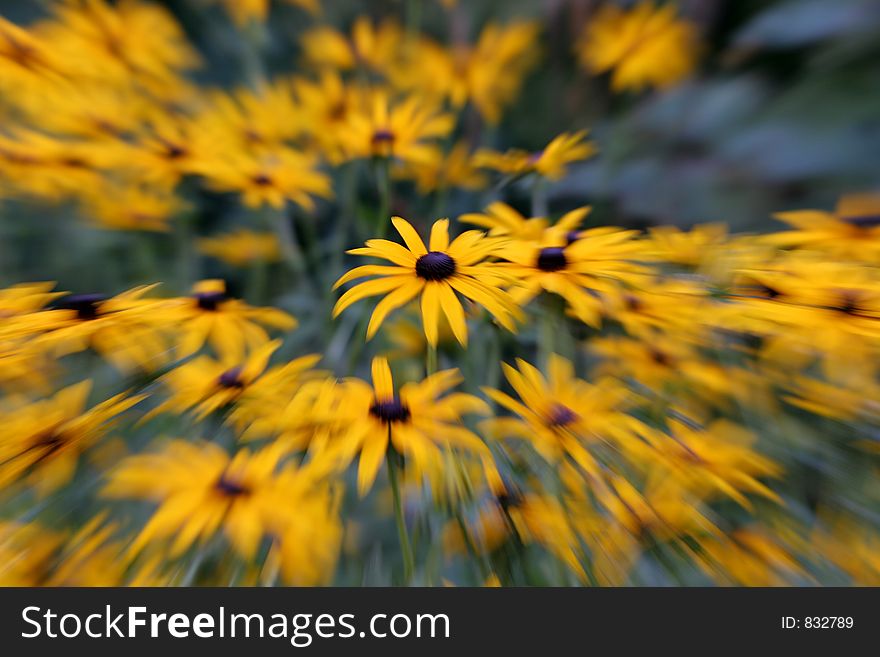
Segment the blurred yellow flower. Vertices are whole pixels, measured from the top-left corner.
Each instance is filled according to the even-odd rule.
[[[214,257],[236,267],[244,267],[257,262],[274,262],[280,259],[281,253],[277,236],[273,233],[257,232],[246,229],[240,229],[214,237],[198,239],[197,245],[200,252]]]
[[[511,177],[517,177],[533,173],[550,180],[558,180],[566,176],[568,164],[590,158],[598,151],[593,142],[586,140],[587,130],[574,133],[563,133],[554,138],[543,150],[532,153],[519,149],[512,149],[505,152],[500,152],[484,148],[477,151],[474,155],[473,162],[474,166],[494,170]]]
[[[671,3],[660,6],[649,0],[643,0],[630,9],[624,9],[614,4],[604,4],[588,22],[578,48],[581,64],[588,70],[596,74],[612,71],[612,85],[615,90],[641,90],[647,87],[667,88],[676,84],[691,74],[696,66],[699,44],[697,29],[694,24],[678,16],[675,4]]]

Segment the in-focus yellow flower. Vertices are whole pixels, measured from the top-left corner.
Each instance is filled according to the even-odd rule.
[[[244,267],[259,262],[273,262],[279,260],[281,256],[281,252],[278,239],[274,233],[258,232],[245,229],[239,229],[234,231],[213,237],[199,239],[197,245],[200,252],[215,257],[235,267]]]
[[[667,88],[676,84],[691,74],[695,67],[699,48],[697,29],[693,23],[679,17],[674,2],[658,7],[653,1],[643,0],[631,9],[626,10],[614,4],[604,4],[588,23],[582,39],[578,46],[580,61],[585,68],[596,74],[612,71],[612,85],[615,90],[641,90],[647,87]]]
[[[587,130],[574,133],[563,133],[554,138],[543,150],[534,153],[518,149],[512,149],[505,152],[500,152],[489,149],[480,149],[475,153],[473,161],[475,166],[494,170],[511,177],[517,177],[533,173],[550,180],[559,180],[565,176],[568,164],[590,158],[598,151],[593,142],[586,140]]]
[[[539,242],[510,241],[497,251],[498,257],[507,261],[507,270],[512,280],[511,294],[518,303],[525,305],[542,291],[558,295],[566,301],[569,312],[586,324],[599,327],[602,308],[601,293],[616,289],[622,281],[635,286],[649,270],[634,261],[643,258],[643,246],[633,238],[637,231],[600,227],[573,234],[567,231],[554,228],[545,231]]]
[[[442,152],[436,148],[436,141],[449,135],[455,125],[453,116],[440,110],[439,106],[415,95],[410,95],[398,101],[392,100],[385,91],[375,91],[363,105],[349,114],[340,136],[345,154],[351,159],[377,157],[402,162],[428,165],[442,158]]]
[[[0,409],[0,416],[5,428],[0,444],[0,486],[6,487],[25,477],[42,494],[48,494],[73,479],[80,456],[99,441],[114,425],[116,417],[139,402],[144,397],[119,394],[88,409],[86,403],[93,384],[87,380],[63,389],[50,398],[6,409]]]
[[[337,433],[327,447],[326,457],[343,468],[359,453],[358,490],[362,496],[371,488],[383,461],[390,449],[411,460],[420,471],[427,472],[431,465],[443,460],[443,449],[456,448],[470,452],[479,457],[487,471],[495,473],[488,447],[476,435],[462,424],[462,416],[469,414],[487,414],[490,410],[485,402],[473,395],[448,392],[462,380],[456,369],[436,373],[417,383],[408,383],[395,390],[387,359],[376,357],[372,364],[372,385],[358,379],[347,379],[340,384],[342,399],[334,422]]]
[[[647,425],[624,412],[629,394],[625,388],[611,380],[605,379],[594,385],[576,377],[572,363],[553,353],[548,364],[549,375],[546,379],[536,367],[517,358],[518,369],[502,363],[506,378],[518,395],[519,401],[498,390],[484,387],[485,394],[517,417],[487,419],[483,424],[487,433],[499,438],[517,438],[527,441],[549,462],[558,464],[568,457],[575,461],[588,475],[599,476],[599,466],[590,451],[591,447],[601,443],[610,443],[625,451],[628,445],[652,433]]]
[[[178,344],[179,356],[183,357],[197,352],[205,343],[209,343],[223,362],[237,365],[243,360],[245,353],[262,347],[270,340],[264,326],[289,332],[298,324],[293,317],[282,311],[271,307],[253,307],[241,300],[229,297],[223,280],[206,280],[194,285],[192,297],[167,301],[169,315],[179,328],[182,334]]]
[[[876,264],[880,255],[880,194],[847,195],[840,199],[834,212],[807,210],[778,213],[773,216],[797,229],[774,233],[761,237],[762,241],[786,248],[812,249],[838,257]]]
[[[221,531],[237,553],[247,560],[254,558],[263,539],[289,535],[291,531],[306,544],[291,548],[289,568],[292,576],[300,564],[307,570],[314,567],[300,560],[305,556],[312,556],[326,550],[331,555],[338,552],[341,535],[337,513],[338,504],[335,491],[321,480],[319,472],[312,468],[294,469],[289,465],[279,471],[281,451],[271,446],[253,453],[246,449],[238,451],[232,458],[217,444],[173,440],[157,453],[132,456],[126,459],[111,473],[102,495],[109,498],[130,498],[154,501],[158,507],[130,547],[134,553],[153,543],[168,544],[170,557],[180,556],[196,543],[202,545]]]
[[[412,225],[400,217],[393,217],[392,222],[404,240],[406,247],[384,239],[368,240],[366,247],[350,250],[351,254],[375,257],[390,261],[393,265],[364,265],[351,270],[337,281],[334,288],[352,280],[366,276],[376,276],[380,278],[359,284],[344,293],[334,306],[334,317],[359,300],[372,296],[387,294],[374,311],[367,329],[367,339],[371,339],[389,313],[420,295],[424,333],[430,345],[437,346],[440,311],[444,313],[457,340],[463,345],[467,344],[467,328],[464,310],[456,292],[487,309],[501,325],[511,331],[515,331],[514,319],[521,315],[517,305],[500,286],[505,280],[495,264],[484,262],[497,248],[497,242],[478,231],[468,231],[449,242],[448,219],[437,220],[433,225],[428,250]]]

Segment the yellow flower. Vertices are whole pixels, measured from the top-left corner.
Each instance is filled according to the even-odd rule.
[[[473,46],[457,44],[449,48],[423,37],[404,46],[401,60],[388,70],[392,83],[397,87],[420,92],[434,98],[448,99],[454,107],[459,108],[469,101],[489,123],[496,124],[500,120],[503,108],[514,101],[526,75],[534,66],[537,60],[537,40],[539,25],[533,22],[519,21],[506,26],[490,24],[483,29]]]
[[[791,585],[802,579],[804,574],[796,559],[776,537],[761,529],[746,527],[735,531],[728,535],[708,537],[700,542],[700,558],[696,563],[718,584],[724,586],[736,585],[754,587],[762,587]]]
[[[280,259],[281,253],[277,236],[273,233],[259,232],[243,229],[238,230],[213,237],[199,239],[197,243],[198,250],[202,253],[215,257],[235,267],[244,267],[257,262],[273,262]]]
[[[269,14],[270,0],[216,0],[222,3],[237,25],[244,27],[253,21],[265,22]],[[320,6],[317,0],[284,0],[289,4],[296,6],[312,14],[320,13]]]
[[[25,524],[13,521],[0,521],[0,587],[30,587],[43,586],[50,571],[52,563],[64,539],[63,534],[45,528],[35,523]]]
[[[358,379],[347,379],[340,384],[341,401],[335,421],[337,431],[324,456],[344,468],[359,452],[358,489],[361,496],[370,489],[389,450],[393,450],[413,462],[420,471],[428,471],[431,464],[443,460],[443,449],[459,448],[479,456],[487,470],[494,472],[488,447],[471,431],[461,424],[463,415],[474,413],[487,414],[489,410],[485,402],[474,396],[462,393],[446,393],[462,380],[456,369],[436,373],[417,383],[407,383],[396,392],[387,359],[376,357],[372,364],[372,385]]]
[[[517,177],[533,173],[550,180],[559,180],[565,176],[568,164],[590,158],[598,151],[595,145],[586,139],[587,131],[582,131],[575,133],[563,133],[554,138],[543,150],[532,153],[519,149],[512,149],[502,153],[489,149],[480,149],[475,153],[473,162],[475,166],[494,170],[511,177]]]
[[[497,249],[496,242],[478,231],[467,231],[449,243],[448,219],[437,220],[433,225],[428,250],[413,227],[404,219],[395,216],[392,221],[406,244],[406,248],[389,240],[369,240],[364,248],[352,249],[349,253],[380,258],[391,261],[393,266],[365,265],[351,270],[337,281],[334,288],[354,279],[366,276],[380,276],[374,280],[358,284],[343,294],[337,302],[333,312],[334,317],[361,299],[387,293],[386,297],[376,306],[367,329],[367,339],[372,338],[388,314],[420,295],[424,333],[430,345],[437,346],[440,311],[444,313],[457,340],[463,345],[467,344],[467,329],[464,310],[456,292],[486,308],[503,327],[515,332],[514,319],[520,316],[520,311],[508,294],[497,286],[504,280],[495,265],[483,261]]]
[[[182,555],[195,543],[204,544],[220,531],[224,534],[236,552],[247,560],[253,559],[263,538],[289,535],[298,530],[297,536],[308,542],[289,557],[293,576],[299,555],[318,553],[323,550],[337,552],[341,531],[327,531],[326,525],[338,526],[336,497],[331,488],[320,480],[317,471],[307,468],[294,471],[290,465],[279,472],[281,452],[270,446],[254,453],[246,449],[238,451],[232,458],[216,444],[173,440],[157,453],[131,456],[110,473],[109,480],[101,494],[106,497],[143,499],[157,503],[158,507],[132,544],[131,551],[135,553],[152,543],[169,544],[169,554],[172,558]]]
[[[671,3],[658,7],[651,1],[643,1],[627,11],[613,4],[604,4],[589,22],[578,48],[581,65],[595,74],[612,71],[612,87],[616,90],[641,90],[647,87],[667,88],[677,84],[694,70],[699,49],[697,30],[694,24],[678,17],[675,5]]]
[[[361,87],[346,83],[338,73],[332,70],[322,70],[314,81],[303,77],[296,77],[291,81],[292,92],[297,102],[307,140],[314,144],[331,164],[337,164],[345,160],[345,137],[346,126],[352,113],[367,105],[367,100],[370,96],[369,92]]]
[[[572,363],[553,353],[548,364],[549,377],[545,378],[538,369],[522,360],[517,358],[518,369],[502,363],[506,378],[519,397],[519,401],[498,390],[484,387],[485,394],[518,417],[488,419],[482,425],[487,433],[499,438],[513,437],[528,441],[549,462],[558,464],[568,457],[577,463],[588,475],[599,476],[599,467],[589,449],[597,443],[609,442],[624,450],[634,441],[652,433],[645,424],[623,412],[629,394],[627,390],[610,379],[605,379],[594,385],[576,377]]]
[[[607,227],[588,229],[575,234],[556,228],[547,229],[539,242],[510,241],[497,251],[498,258],[508,261],[506,270],[514,283],[510,293],[519,304],[525,305],[542,291],[553,293],[563,298],[567,303],[569,312],[586,324],[599,327],[602,308],[601,293],[615,290],[622,281],[635,286],[649,270],[633,261],[644,257],[643,246],[632,238],[637,232]]]
[[[160,232],[167,232],[170,228],[170,222],[187,208],[187,204],[175,194],[162,186],[149,186],[128,181],[120,184],[106,183],[98,190],[87,190],[82,201],[85,216],[99,226],[106,229]]]
[[[395,176],[406,180],[411,179],[415,181],[418,191],[423,194],[457,188],[472,190],[484,189],[488,182],[487,177],[474,165],[467,143],[459,141],[448,152],[429,161],[404,163],[393,171]]]
[[[143,396],[126,397],[123,392],[89,409],[85,406],[92,387],[92,381],[84,381],[63,389],[52,397],[8,409],[0,409],[4,432],[0,445],[0,486],[6,487],[26,476],[40,494],[47,494],[66,484],[73,478],[80,456],[99,441],[115,424],[114,418],[138,403]]]
[[[651,245],[654,254],[663,261],[682,266],[695,267],[711,263],[727,240],[727,227],[723,224],[706,224],[693,227],[690,231],[683,231],[676,226],[656,226],[649,229]]]
[[[387,70],[398,54],[403,35],[400,27],[396,22],[388,20],[376,25],[367,16],[359,16],[354,22],[350,38],[330,26],[323,26],[311,29],[302,38],[300,43],[307,61],[314,66],[322,68],[327,67],[343,70],[361,67],[380,72]]]
[[[315,208],[313,196],[332,198],[330,179],[316,168],[316,159],[287,147],[278,147],[259,153],[247,153],[243,152],[227,153],[225,157],[202,161],[194,168],[200,175],[204,176],[209,187],[218,191],[240,193],[246,207],[256,208],[267,205],[281,210],[289,199],[309,212]]]
[[[880,254],[880,195],[874,194],[844,196],[840,199],[834,212],[807,210],[778,213],[774,216],[797,230],[773,233],[763,237],[762,241],[786,248],[814,249],[836,257],[872,263],[876,263]]]
[[[489,235],[508,237],[521,241],[538,241],[542,239],[546,230],[551,225],[549,219],[542,217],[526,218],[510,206],[499,201],[490,204],[483,213],[468,213],[459,217],[459,221],[480,226],[489,230]],[[563,232],[572,240],[578,236],[580,224],[592,209],[586,206],[568,212],[553,226],[555,230]]]
[[[224,363],[238,364],[243,360],[245,353],[263,347],[270,339],[263,326],[286,331],[292,330],[297,324],[293,317],[278,309],[267,307],[253,307],[241,300],[227,296],[225,283],[221,280],[206,280],[194,285],[192,297],[168,301],[167,306],[170,318],[178,327],[182,334],[178,344],[179,358],[196,353],[207,341]]]
[[[25,326],[46,331],[35,339],[34,345],[59,357],[91,348],[124,372],[139,369],[149,372],[167,360],[169,328],[163,300],[141,298],[156,286],[137,287],[112,297],[107,297],[101,294],[85,294],[67,295],[56,301],[53,308],[36,313],[25,319]]]
[[[441,111],[438,106],[414,94],[397,101],[392,100],[385,91],[375,91],[362,105],[349,113],[340,137],[346,156],[351,159],[376,157],[387,158],[400,162],[430,165],[443,157],[435,143],[449,134],[455,125],[453,115]]]

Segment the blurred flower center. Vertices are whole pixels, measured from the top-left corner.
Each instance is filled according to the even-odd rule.
[[[456,271],[456,264],[452,257],[445,253],[436,251],[431,251],[420,257],[417,261],[415,267],[416,274],[421,278],[430,281],[439,281],[451,277]]]
[[[219,304],[227,300],[226,294],[222,292],[204,292],[193,295],[197,302],[198,307],[204,310],[211,311],[216,311]]]
[[[82,295],[71,295],[62,300],[59,304],[59,308],[75,311],[79,320],[91,320],[96,318],[99,313],[101,303],[106,300],[106,296],[99,294],[84,294]]]
[[[564,427],[569,425],[579,418],[574,411],[567,407],[561,404],[556,404],[551,411],[548,418],[550,427]]]
[[[375,401],[369,410],[370,414],[382,421],[388,423],[405,422],[410,418],[411,414],[408,407],[395,397],[393,399],[381,402]]]
[[[227,388],[244,388],[245,386],[244,382],[241,378],[242,371],[241,367],[233,367],[221,374],[218,380],[220,386]]]
[[[564,269],[567,265],[567,259],[565,255],[563,247],[548,247],[541,249],[537,259],[537,267],[543,271],[552,272]]]
[[[236,497],[249,495],[251,491],[247,486],[231,478],[224,472],[215,484],[216,489],[223,494],[230,497]]]

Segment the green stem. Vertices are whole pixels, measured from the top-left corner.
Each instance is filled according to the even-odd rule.
[[[426,373],[428,377],[437,372],[438,368],[438,350],[436,345],[428,345],[426,355]]]
[[[398,479],[396,456],[389,446],[386,458],[392,492],[395,517],[400,544],[403,555],[404,569],[404,584],[408,585],[412,577],[414,569],[414,555],[407,531],[403,510]]]
[[[376,168],[377,184],[379,196],[379,206],[374,233],[374,237],[382,238],[385,237],[390,218],[391,206],[391,194],[390,161],[388,158],[380,158],[376,160]]]
[[[537,177],[532,185],[531,208],[531,217],[547,217],[549,213],[548,209],[547,188],[545,178]]]
[[[557,326],[555,311],[549,304],[542,304],[540,308],[540,313],[538,327],[538,355],[539,365],[546,367],[549,363],[550,357],[555,351],[555,346]]]

